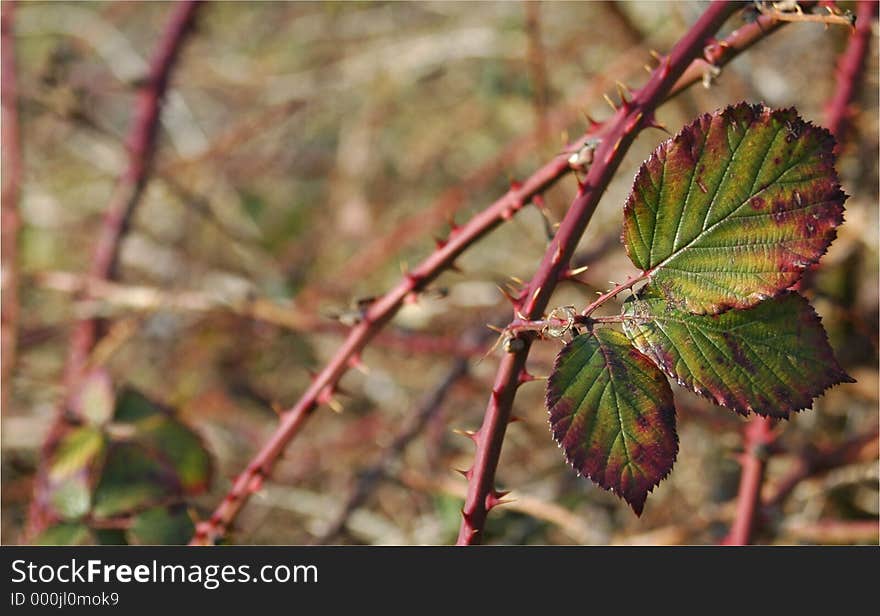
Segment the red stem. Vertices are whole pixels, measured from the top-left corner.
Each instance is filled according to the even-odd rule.
[[[775,439],[773,432],[776,420],[764,417],[756,417],[747,424],[744,430],[744,451],[741,457],[741,475],[734,522],[727,536],[722,543],[726,545],[748,545],[751,541],[758,522],[757,515],[767,462],[770,454],[770,447]]]
[[[620,107],[608,124],[584,182],[561,224],[525,294],[520,299],[519,312],[529,319],[540,318],[560,277],[565,271],[577,245],[604,191],[638,132],[652,123],[653,113],[686,69],[710,42],[710,38],[731,14],[740,7],[735,3],[715,1],[654,71],[647,84],[634,95],[631,101]],[[465,474],[469,481],[468,493],[462,513],[458,545],[480,543],[487,513],[504,495],[493,488],[496,470],[517,387],[527,378],[524,368],[530,346],[527,341],[522,351],[506,354],[501,360],[482,426],[475,436],[476,448],[474,466]]]
[[[858,3],[855,30],[851,35],[845,52],[839,58],[836,75],[836,87],[833,95],[826,107],[826,128],[836,136],[840,143],[844,140],[847,128],[854,114],[851,106],[858,93],[869,50],[872,24],[878,10],[878,2],[874,0],[863,0]]]
[[[3,164],[2,187],[2,219],[0,226],[2,253],[2,309],[0,313],[0,343],[2,347],[0,358],[2,366],[0,406],[7,414],[12,371],[15,363],[17,340],[17,327],[19,310],[18,297],[18,274],[17,259],[20,216],[18,208],[22,171],[17,104],[17,88],[15,54],[13,34],[14,3],[10,1],[2,4],[0,19],[0,44],[2,56],[2,94],[2,122],[0,126],[2,133],[2,158]]]
[[[263,477],[268,476],[284,449],[316,407],[331,394],[341,378],[358,360],[361,351],[398,310],[406,297],[423,289],[443,271],[450,268],[461,253],[501,223],[514,215],[523,205],[571,171],[568,161],[569,153],[555,158],[522,183],[513,187],[502,197],[462,226],[455,228],[449,238],[395,286],[371,305],[363,321],[352,329],[347,339],[294,406],[284,413],[276,430],[236,479],[223,500],[208,520],[199,524],[191,545],[209,545],[223,536],[249,498],[259,487]],[[779,26],[771,17],[761,16],[754,22],[741,27],[722,42],[708,47],[703,56],[716,65],[726,64]],[[701,79],[707,63],[707,59],[695,59],[659,100],[665,100]],[[598,132],[598,128],[583,136],[567,150],[575,151]]]
[[[187,34],[191,30],[200,0],[183,0],[175,5],[162,36],[152,57],[148,74],[135,102],[135,113],[126,142],[129,155],[127,168],[117,182],[106,210],[92,258],[89,274],[89,279],[108,280],[114,277],[121,244],[148,179],[155,152],[161,106],[167,89],[170,74]],[[65,397],[59,405],[55,419],[47,434],[35,483],[35,493],[30,509],[27,535],[31,536],[41,530],[49,521],[46,466],[74,411],[69,403],[84,375],[89,356],[99,337],[99,324],[97,319],[84,319],[75,325],[71,338],[64,377]]]

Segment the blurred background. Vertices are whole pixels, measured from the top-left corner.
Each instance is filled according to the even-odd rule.
[[[22,156],[18,352],[2,414],[2,540],[22,541],[40,450],[57,408],[72,323],[86,315],[107,318],[112,338],[99,357],[114,391],[135,390],[162,406],[192,447],[204,451],[189,487],[175,496],[172,514],[193,521],[207,518],[234,478],[278,424],[276,410],[292,405],[338,346],[357,301],[381,294],[434,248],[432,237],[446,235],[451,217],[462,223],[555,155],[587,127],[582,113],[606,119],[617,79],[634,88],[644,84],[651,49],[666,52],[706,6],[704,2],[550,3],[490,2],[206,3],[173,71],[152,175],[121,248],[118,284],[86,295],[80,292],[104,209],[127,160],[124,142],[138,89],[172,6],[161,2],[19,3],[14,20]],[[510,310],[497,288],[512,276],[529,280],[547,245],[547,224],[535,208],[526,208],[459,259],[460,272],[445,272],[415,304],[407,305],[362,356],[370,373],[352,371],[342,380],[341,413],[320,407],[238,519],[231,543],[447,544],[456,540],[466,482],[450,469],[469,467],[473,444],[452,431],[479,428],[498,358],[484,324],[507,321]],[[848,198],[845,223],[807,291],[846,370],[859,382],[833,389],[783,426],[779,451],[768,464],[767,493],[771,495],[806,461],[851,444],[843,461],[824,473],[811,473],[766,513],[759,543],[876,543],[878,507],[878,89],[877,38],[873,36],[856,119],[837,166]],[[497,475],[500,488],[514,490],[515,503],[490,512],[485,542],[509,544],[711,544],[722,539],[733,519],[744,419],[675,387],[681,446],[672,474],[649,498],[641,519],[615,496],[576,476],[549,435],[541,380],[520,388]],[[834,89],[834,65],[850,34],[846,27],[789,23],[724,68],[708,89],[697,84],[662,107],[657,116],[674,132],[701,113],[743,100],[796,109],[817,124]],[[638,165],[666,136],[649,129],[632,146],[581,243],[589,286],[561,286],[550,305],[582,304],[634,270],[619,242],[622,207]],[[128,535],[132,518],[124,505],[102,527],[83,494],[69,507],[73,542],[164,542],[187,535]],[[551,223],[560,220],[576,192],[575,178],[567,176],[544,196]],[[551,340],[533,346],[528,369],[546,376],[560,344]],[[346,504],[379,459],[389,470],[343,515]],[[165,496],[140,496],[129,503],[135,509],[170,503]],[[441,404],[427,400],[446,381]],[[722,34],[744,23],[734,16]],[[421,409],[425,425],[411,423]]]

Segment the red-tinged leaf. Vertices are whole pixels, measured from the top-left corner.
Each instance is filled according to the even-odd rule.
[[[811,406],[813,399],[833,385],[852,381],[836,361],[819,318],[806,300],[796,293],[789,292],[746,310],[731,310],[719,315],[695,315],[680,310],[659,298],[626,302],[624,330],[633,344],[679,384],[717,403],[743,414],[753,411],[761,415],[786,418],[792,413]]]
[[[593,332],[577,336],[559,353],[547,386],[547,404],[553,436],[564,451],[567,460],[578,472],[625,499],[637,514],[641,514],[647,495],[671,470],[678,448],[672,393],[666,378],[644,355],[632,347],[624,335],[611,329],[598,329]]]
[[[836,228],[843,220],[844,195],[834,167],[834,139],[828,131],[802,120],[794,109],[778,110],[743,103],[712,114],[704,115],[659,146],[639,170],[625,208],[623,240],[633,264],[650,274],[650,291],[695,314],[718,313],[730,308],[746,308],[778,294],[799,280],[806,268],[818,261],[836,235]]]

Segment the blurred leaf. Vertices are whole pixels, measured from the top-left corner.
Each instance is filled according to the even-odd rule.
[[[114,408],[114,394],[111,380],[109,374],[104,370],[93,370],[84,381],[79,391],[76,403],[78,414],[88,421],[91,425],[100,426],[109,421],[113,414]]]
[[[626,500],[637,514],[641,513],[647,495],[671,470],[678,448],[672,392],[664,375],[618,331],[603,328],[576,337],[560,351],[547,384],[547,405],[553,437],[562,448],[569,463],[580,473]]]
[[[127,387],[122,391],[118,397],[114,417],[115,421],[126,423],[133,423],[152,416],[163,413],[161,408],[137,391]]]
[[[63,523],[51,527],[42,532],[34,541],[34,545],[86,545],[91,543],[91,535],[88,528],[85,525],[76,523]]]
[[[128,545],[125,531],[121,529],[111,528],[109,529],[92,529],[96,542],[99,545]]]
[[[63,482],[51,489],[51,502],[56,511],[65,519],[78,519],[88,512],[91,502],[91,490],[87,474],[83,473],[75,476],[66,478]]]
[[[174,418],[168,417],[154,417],[140,424],[141,430],[139,437],[145,444],[171,465],[177,475],[180,484],[187,493],[198,492],[207,488],[211,477],[211,460],[200,438],[188,428]]]
[[[175,506],[171,507],[159,507],[142,512],[135,517],[130,532],[131,544],[146,545],[184,545],[190,540],[195,531],[195,526],[189,512],[185,506]]]
[[[710,115],[706,113],[658,148],[639,170],[624,210],[624,244],[633,263],[651,276],[647,288],[654,296],[663,298],[692,313],[717,313],[729,308],[747,308],[776,295],[800,279],[805,269],[818,261],[836,235],[836,228],[843,220],[843,202],[847,199],[839,184],[832,151],[836,142],[828,131],[802,120],[794,109],[778,110],[741,103]]]
[[[163,500],[180,494],[179,484],[174,476],[158,461],[139,446],[133,443],[120,443],[113,446],[109,451],[98,486],[95,491],[93,513],[103,518],[142,509]]]
[[[104,445],[104,437],[101,431],[92,427],[85,426],[75,429],[65,436],[60,443],[49,471],[50,480],[60,481],[88,468],[96,457],[102,452]]]

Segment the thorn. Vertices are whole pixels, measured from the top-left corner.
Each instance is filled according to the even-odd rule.
[[[448,240],[443,239],[436,236],[434,236],[434,240],[436,249],[438,250],[442,249],[447,245],[448,241]]]
[[[455,468],[457,469],[452,469],[456,472],[460,474],[464,477],[469,480],[471,478],[472,472],[471,470],[467,470],[459,469]]]
[[[456,428],[452,430],[454,433],[468,438],[475,443],[476,443],[478,436],[478,431],[465,430]]]
[[[652,49],[648,51],[652,58],[654,58],[658,63],[663,61],[663,56],[653,49]]]
[[[522,184],[518,181],[514,179],[510,179],[509,188],[510,191],[518,191],[522,188]]]
[[[512,424],[515,423],[520,422],[523,420],[519,417],[514,415],[511,415],[508,421],[508,424]]]
[[[607,93],[603,93],[603,97],[604,99],[616,114],[618,110],[617,106],[613,103],[612,99],[609,97]]]
[[[419,300],[418,293],[411,291],[405,295],[403,300],[404,304],[412,305],[417,304]]]
[[[341,414],[344,409],[343,405],[335,398],[330,398],[327,402],[327,406],[337,414]]]
[[[496,286],[508,302],[510,302],[515,309],[520,303],[520,298],[512,296],[509,291],[497,284]]]
[[[369,375],[370,371],[363,361],[361,356],[358,352],[358,354],[352,355],[348,362],[350,367],[357,370],[365,375]]]
[[[508,276],[512,281],[518,285],[522,286],[525,284],[523,280],[516,276],[512,275]]]
[[[671,135],[672,134],[665,125],[657,121],[654,115],[652,113],[645,121],[645,125],[649,127],[658,129]]]
[[[270,408],[279,416],[281,416],[284,412],[284,408],[278,403],[274,401],[270,403]]]
[[[590,130],[592,130],[602,125],[601,123],[596,121],[595,119],[590,116],[587,112],[583,111],[582,113],[588,125]]]
[[[626,85],[619,81],[615,81],[616,85],[618,94],[621,100],[622,104],[627,105],[629,104],[629,100],[627,98],[626,93],[629,92],[631,96],[631,91]]]
[[[460,229],[459,225],[455,221],[454,214],[450,213],[447,216],[447,222],[450,227],[450,237],[456,233]]]
[[[535,377],[531,374],[525,369],[522,369],[519,376],[519,384],[530,382],[535,380]]]
[[[253,476],[248,485],[248,490],[253,493],[259,492],[262,488],[263,484],[263,474],[257,474]]]
[[[511,500],[504,500],[503,497],[510,493],[507,491],[493,491],[486,496],[485,505],[487,510],[490,510],[497,506],[509,503]]]
[[[463,273],[463,271],[454,261],[446,266],[447,269],[454,272],[459,274]]]
[[[570,269],[565,272],[565,276],[569,278],[576,277],[585,272],[589,269],[589,265],[585,265],[577,268]]]
[[[493,331],[500,334],[504,334],[505,330],[499,327],[492,324],[486,324],[486,327],[492,331]]]
[[[653,72],[653,70],[649,65],[645,64],[643,66],[644,70],[649,73],[649,74]]]

